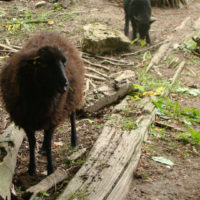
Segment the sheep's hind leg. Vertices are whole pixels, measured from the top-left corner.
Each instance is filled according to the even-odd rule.
[[[70,116],[71,126],[71,147],[76,147],[77,145],[77,139],[76,126],[75,121],[76,123],[76,113],[74,110]]]
[[[34,131],[26,130],[25,131],[26,133],[28,138],[29,144],[29,155],[30,153],[29,160],[29,168],[28,172],[30,175],[34,175],[36,172],[35,156],[35,149],[36,141],[34,133]]]
[[[45,132],[43,144],[42,148],[45,149],[47,158],[47,169],[48,175],[49,175],[54,172],[54,168],[52,160],[51,145],[52,138],[53,134],[53,130],[51,129],[47,129],[49,130],[45,130]]]

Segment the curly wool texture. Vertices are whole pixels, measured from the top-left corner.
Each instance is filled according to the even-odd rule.
[[[61,123],[75,110],[81,108],[82,104],[84,80],[84,70],[83,63],[80,57],[80,54],[76,48],[63,37],[60,34],[51,32],[40,32],[35,35],[24,45],[23,49],[12,56],[2,70],[0,78],[1,78],[1,91],[6,110],[10,114],[11,120],[15,122],[16,125],[22,128],[34,131],[44,129],[53,129]],[[21,73],[20,71],[27,61],[27,60],[36,56],[36,52],[42,47],[47,45],[59,47],[65,54],[67,59],[67,63],[65,69],[69,84],[66,91],[62,94],[58,93],[53,94],[49,89],[41,88],[39,83],[35,79],[35,74],[39,69],[31,69],[25,73]],[[53,83],[49,83],[49,85],[53,85]]]

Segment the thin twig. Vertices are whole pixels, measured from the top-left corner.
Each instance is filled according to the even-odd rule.
[[[4,44],[0,44],[0,47],[3,48],[10,50],[10,52],[17,52],[17,50],[11,47]]]
[[[0,59],[5,59],[9,57],[10,56],[0,56]]]
[[[12,46],[10,44],[10,41],[7,39],[9,38],[5,38],[5,40],[8,46]]]
[[[164,123],[161,121],[156,120],[155,123],[155,125],[160,127],[163,128],[171,129],[179,132],[183,132],[183,130],[178,127],[173,126],[169,124]]]
[[[7,25],[18,24],[24,24],[37,23],[48,23],[48,20],[31,20],[29,21],[17,22],[7,23]]]
[[[91,84],[93,88],[96,88],[96,86],[89,78],[89,83]]]
[[[86,87],[84,91],[86,93],[89,89],[89,79],[86,79]]]
[[[0,50],[0,52],[9,53],[16,53],[14,51],[10,50]]]
[[[107,57],[99,56],[91,54],[85,52],[81,52],[83,53],[83,57],[88,57],[86,58],[93,57],[98,58],[111,61],[119,63],[129,64],[129,62],[121,60],[119,60]]]
[[[90,71],[94,72],[102,76],[107,79],[108,78],[110,78],[108,76],[94,69],[89,67],[86,67],[84,68]]]
[[[172,79],[170,86],[172,87],[174,85],[181,73],[181,72],[183,69],[185,65],[185,61],[182,61],[178,66],[176,71]],[[168,96],[169,92],[169,89],[166,88],[162,93],[163,98],[164,97]]]
[[[177,71],[176,71],[172,81],[171,84],[171,86],[173,86],[175,82],[178,78],[180,74],[184,67],[185,63],[185,61],[182,61],[179,65]]]
[[[89,74],[85,74],[85,77],[90,78],[101,81],[105,81],[107,79],[93,75]]]
[[[106,63],[116,66],[116,65],[119,66],[132,66],[135,64],[133,63],[119,63],[113,62],[109,60],[104,60],[100,63]]]
[[[167,41],[164,41],[160,42],[147,48],[143,49],[140,50],[132,53],[121,54],[122,58],[124,56],[127,56],[136,55],[149,50],[156,48],[161,45],[165,43]]]
[[[93,63],[92,63],[89,61],[83,58],[82,58],[84,62],[96,67],[102,68],[108,71],[110,71],[108,70],[110,69],[105,66]]]

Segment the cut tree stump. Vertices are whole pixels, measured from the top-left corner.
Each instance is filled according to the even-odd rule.
[[[0,137],[0,199],[6,200],[10,200],[11,198],[11,191],[12,179],[14,174],[16,163],[19,148],[20,148],[22,142],[25,135],[23,130],[21,128],[20,130],[16,128],[14,124],[11,124],[3,133]]]

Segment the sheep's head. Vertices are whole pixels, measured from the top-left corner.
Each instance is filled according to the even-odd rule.
[[[21,86],[26,90],[30,87],[30,90],[35,88],[35,90],[51,94],[60,93],[64,93],[68,84],[68,81],[65,69],[67,60],[65,55],[63,51],[59,48],[54,46],[43,46],[45,47],[41,47],[35,54],[34,57],[29,57],[24,60],[21,61],[21,66],[22,66],[20,71]]]

